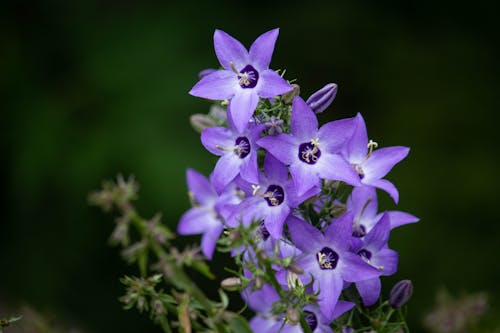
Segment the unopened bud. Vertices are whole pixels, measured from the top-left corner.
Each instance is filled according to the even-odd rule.
[[[208,75],[217,71],[216,69],[208,68],[209,69],[205,69],[199,72],[198,75],[199,79],[201,79]]]
[[[217,126],[217,125],[209,116],[202,114],[194,114],[190,116],[190,123],[191,125],[197,132],[201,133],[204,129]]]
[[[343,326],[341,330],[341,333],[354,333],[355,331],[352,327],[348,326]]]
[[[300,318],[299,314],[295,308],[291,307],[288,307],[286,311],[286,315],[287,321],[294,325],[296,325],[300,322]]]
[[[324,111],[333,101],[336,95],[337,91],[337,85],[334,83],[329,83],[319,90],[314,93],[308,98],[306,102],[312,110],[316,113],[320,113]]]
[[[390,293],[389,303],[394,309],[401,308],[405,304],[406,304],[411,297],[413,290],[413,283],[409,280],[403,280],[395,284]]]
[[[242,285],[242,282],[240,278],[238,277],[231,277],[223,280],[222,279],[221,286],[222,288],[229,291],[236,291],[240,289]]]
[[[254,285],[256,290],[258,290],[262,289],[262,288],[264,284],[264,282],[261,276],[256,276],[254,280]]]
[[[302,281],[299,278],[294,272],[289,272],[287,275],[287,284],[289,289],[292,290],[296,289],[298,287],[302,287],[303,285]]]
[[[296,274],[300,274],[299,275],[304,273],[304,271],[300,266],[295,263],[291,263],[288,267],[288,269]]]
[[[291,104],[295,96],[298,96],[300,93],[300,86],[296,84],[291,84],[292,90],[282,95],[282,99],[283,103],[287,104]]]

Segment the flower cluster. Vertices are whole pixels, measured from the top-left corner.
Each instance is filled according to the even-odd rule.
[[[215,101],[220,112],[217,120],[213,115],[194,117],[195,127],[201,131],[201,142],[209,152],[219,157],[214,169],[208,178],[191,169],[187,170],[187,181],[193,207],[182,216],[178,228],[180,234],[202,234],[201,247],[204,255],[210,260],[217,245],[230,244],[231,254],[238,257],[241,267],[242,295],[257,315],[250,323],[254,331],[277,332],[299,332],[305,328],[313,332],[330,332],[332,321],[355,305],[343,296],[343,290],[349,287],[356,288],[364,306],[371,306],[378,301],[381,289],[380,277],[395,274],[399,255],[387,245],[392,228],[419,221],[412,215],[398,211],[378,212],[377,189],[387,192],[396,204],[399,199],[398,189],[385,177],[394,166],[408,155],[410,148],[398,146],[377,149],[377,143],[369,139],[363,117],[359,114],[353,117],[329,122],[319,127],[317,116],[331,104],[337,93],[336,84],[328,84],[305,101],[298,95],[299,89],[269,67],[279,29],[274,29],[259,36],[248,51],[241,43],[223,31],[216,30],[214,36],[215,52],[222,69],[202,71],[200,80],[190,91],[191,95]],[[247,231],[251,236],[238,241]]]

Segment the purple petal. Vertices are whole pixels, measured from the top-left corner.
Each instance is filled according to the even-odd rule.
[[[335,308],[337,303],[341,292],[343,287],[343,283],[342,279],[339,274],[334,274],[336,273],[328,271],[318,277],[319,287],[320,292],[318,296],[319,300],[318,303],[321,309],[323,315],[328,318],[334,318]]]
[[[313,139],[316,139],[318,134],[318,121],[316,115],[304,101],[301,97],[296,96],[293,100],[292,106],[291,125],[291,131],[292,135],[296,137],[300,141],[308,142]]]
[[[301,251],[308,252],[312,249],[313,250],[316,248],[320,247],[323,241],[323,236],[320,231],[310,224],[296,217],[291,216],[286,220],[291,237],[296,247]]]
[[[333,318],[330,319],[328,323],[330,323],[332,319],[333,320],[339,317],[346,312],[352,309],[355,305],[354,303],[340,300],[337,303],[337,304],[333,313]]]
[[[231,99],[238,89],[238,80],[236,75],[234,72],[226,70],[219,70],[203,77],[188,93],[193,96],[215,100]]]
[[[358,164],[362,163],[365,159],[368,152],[368,146],[367,148],[368,140],[366,126],[363,118],[359,112],[354,119],[355,124],[355,128],[351,138],[348,142],[346,147],[348,159],[352,163]]]
[[[283,183],[287,182],[288,176],[288,170],[286,166],[281,162],[275,158],[271,153],[267,153],[264,160],[264,167],[267,179],[272,182]]]
[[[186,173],[187,182],[189,190],[193,194],[196,201],[198,203],[201,205],[205,205],[212,202],[217,199],[217,194],[212,187],[212,186],[206,177],[196,171],[192,169],[188,169]]]
[[[302,195],[298,195],[294,185],[293,181],[291,181],[286,183],[286,192],[288,195],[288,204],[292,207],[296,207],[302,203],[306,200],[318,194],[321,190],[319,187],[313,187]]]
[[[277,28],[264,33],[257,38],[251,46],[249,53],[251,63],[259,70],[261,71],[269,68],[269,66],[272,56],[277,38],[279,34],[279,29]]]
[[[384,267],[381,271],[381,275],[388,276],[396,273],[398,264],[398,257],[399,257],[397,252],[393,250],[388,248],[384,248],[372,257],[371,262],[375,265]]]
[[[203,233],[212,226],[220,223],[216,218],[215,212],[210,210],[205,207],[194,207],[185,212],[182,216],[178,225],[177,232],[180,234],[185,235],[198,234]]]
[[[220,156],[227,152],[216,147],[219,146],[225,148],[229,148],[234,146],[235,142],[233,138],[233,135],[230,130],[224,127],[210,127],[201,132],[201,141],[205,148],[213,154]]]
[[[354,188],[347,202],[347,207],[355,214],[355,218],[362,222],[362,220],[372,220],[376,217],[378,208],[378,204],[376,192],[375,188],[368,186],[360,186]]]
[[[371,180],[370,183],[365,184],[370,185],[378,188],[383,190],[389,194],[396,204],[398,203],[399,199],[399,193],[395,186],[389,181],[384,179],[379,179],[375,180]],[[364,179],[363,182],[364,184]]]
[[[274,239],[278,239],[282,237],[282,233],[283,225],[286,219],[290,213],[290,208],[286,205],[282,205],[278,207],[272,207],[268,210],[268,214],[264,221],[265,226],[270,234]]]
[[[420,219],[417,217],[408,213],[399,211],[389,211],[385,213],[388,214],[390,219],[391,225],[391,229],[404,225],[418,222]]]
[[[214,46],[217,57],[220,63],[225,69],[229,70],[231,69],[230,62],[233,62],[237,68],[241,68],[245,66],[249,63],[249,56],[247,51],[245,47],[237,40],[225,32],[220,30],[216,30],[214,34]],[[234,72],[232,76],[235,76]]]
[[[340,120],[333,121],[323,125],[318,132],[320,144],[322,149],[331,153],[338,153],[342,147],[352,135],[356,127],[355,118],[349,118]]]
[[[249,156],[245,157],[247,158],[242,159],[242,162],[240,172],[242,179],[248,182],[255,184],[259,182],[258,170],[257,157],[257,153],[256,151],[252,151]]]
[[[318,175],[315,167],[299,161],[300,162],[293,163],[289,168],[298,196],[302,195],[312,188],[319,185],[320,179]]]
[[[349,252],[343,252],[339,263],[342,263],[341,267],[341,271],[342,277],[345,281],[350,282],[356,282],[377,277],[380,275],[380,271],[363,261],[359,256]]]
[[[325,239],[333,244],[337,250],[343,251],[347,250],[349,246],[352,233],[353,217],[352,213],[348,212],[336,219],[326,228],[325,233]]]
[[[327,153],[323,153],[317,164],[318,175],[322,178],[333,180],[338,180],[346,182],[348,184],[355,186],[361,185],[359,177],[357,173],[349,163],[343,158],[340,155]]]
[[[202,252],[205,256],[208,259],[212,259],[216,244],[217,241],[219,237],[222,232],[223,228],[222,224],[220,224],[220,225],[213,228],[212,228],[202,236],[201,243],[201,248]]]
[[[278,324],[274,318],[274,317],[267,318],[256,315],[250,321],[250,327],[253,333],[254,332],[258,332],[267,333],[276,332],[279,330],[279,326],[276,330],[275,326],[277,325],[282,325],[279,321]]]
[[[273,70],[265,70],[261,72],[260,83],[258,90],[258,95],[262,98],[271,98],[276,96],[281,95],[290,91],[293,89],[288,82]]]
[[[283,163],[289,165],[294,161],[296,156],[296,151],[298,154],[298,149],[296,141],[294,137],[288,134],[282,134],[275,136],[268,136],[264,137],[257,141],[257,144],[265,149],[272,154],[272,155]]]
[[[374,304],[378,301],[380,294],[381,289],[381,285],[380,278],[375,278],[362,281],[356,282],[356,286],[365,306],[370,306]]]
[[[409,148],[397,146],[398,147],[390,147],[378,149],[373,151],[371,155],[365,163],[363,163],[363,169],[365,173],[366,180],[373,179],[379,179],[384,177],[393,167],[393,166],[399,162],[407,156],[409,152]]]
[[[381,251],[382,247],[387,245],[389,239],[390,227],[390,220],[388,214],[384,214],[380,220],[373,228],[365,237],[364,242],[369,249],[375,252]]]
[[[234,123],[235,127],[239,133],[242,133],[248,126],[249,121],[253,114],[256,108],[259,101],[259,98],[256,91],[253,89],[238,89],[238,90],[230,102],[230,108],[228,114],[232,119]]]
[[[240,171],[241,161],[236,155],[232,154],[228,154],[220,157],[214,169],[213,174],[212,182],[215,189],[217,193],[221,193],[228,184],[238,175]]]

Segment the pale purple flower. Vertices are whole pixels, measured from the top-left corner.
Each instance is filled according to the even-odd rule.
[[[304,201],[317,193],[319,188],[314,187],[298,197],[293,181],[288,179],[288,171],[285,165],[280,162],[270,154],[267,154],[264,161],[264,167],[265,173],[259,173],[259,182],[248,184],[245,186],[241,183],[241,188],[246,192],[247,198],[234,210],[234,214],[229,219],[228,224],[234,227],[240,223],[247,225],[254,221],[258,221],[263,220],[266,229],[272,237],[276,239],[281,237],[284,222],[294,208]]]
[[[363,240],[358,240],[355,244],[352,250],[366,262],[380,271],[381,275],[386,276],[392,275],[397,271],[398,259],[398,253],[388,248],[388,242],[391,225],[388,214],[384,214],[380,220],[371,231],[367,233]],[[365,306],[370,306],[376,303],[379,297],[381,288],[381,283],[379,277],[356,282],[355,284],[362,299]]]
[[[343,181],[351,185],[360,185],[359,177],[350,165],[340,154],[340,150],[347,138],[351,137],[354,129],[353,124],[353,119],[347,119],[330,122],[324,125],[318,130],[318,122],[315,114],[305,102],[299,97],[295,97],[292,104],[291,127],[291,134],[284,134],[264,137],[257,142],[261,146],[266,149],[279,160],[289,166],[290,172],[294,181],[298,194],[301,195],[313,187],[319,185],[320,178]]]
[[[201,141],[207,150],[216,155],[220,156],[213,173],[213,183],[217,192],[221,193],[225,187],[239,175],[246,181],[253,183],[258,183],[257,145],[256,142],[265,126],[263,125],[252,125],[248,127],[242,132],[238,132],[234,127],[229,117],[228,120],[230,128],[222,127],[213,127],[205,129],[201,135]]]
[[[223,69],[204,76],[192,89],[189,93],[194,96],[216,100],[230,99],[231,109],[230,114],[238,131],[241,132],[245,129],[257,106],[260,98],[271,98],[290,91],[292,87],[279,75],[269,67],[275,44],[280,29],[273,29],[259,36],[251,46],[249,51],[238,41],[226,33],[217,29],[214,34],[214,46],[217,57]]]
[[[275,135],[280,134],[283,132],[282,127],[283,121],[282,119],[278,119],[274,116],[271,116],[269,120],[263,124],[265,125],[269,135]]]
[[[355,124],[355,129],[353,134],[345,146],[343,153],[345,157],[351,164],[358,174],[362,184],[379,188],[387,192],[397,204],[399,197],[399,193],[395,186],[387,180],[382,178],[399,162],[407,156],[409,152],[409,148],[400,146],[389,147],[373,150],[377,145],[373,142],[368,140],[366,126],[361,114],[358,113],[354,120]]]
[[[420,219],[408,213],[399,211],[389,211],[381,213],[378,213],[378,202],[375,188],[368,186],[361,186],[354,188],[346,203],[347,210],[351,212],[354,216],[353,231],[353,237],[364,237],[381,219],[384,214],[388,215],[390,222],[390,229],[392,229],[406,224],[418,222]]]
[[[303,254],[298,257],[296,262],[306,273],[300,276],[304,284],[310,283],[311,276],[314,277],[313,290],[318,293],[318,303],[324,315],[329,318],[333,316],[334,310],[345,282],[356,282],[373,278],[380,276],[380,271],[364,261],[360,256],[350,252],[352,225],[352,215],[347,212],[327,227],[324,234],[310,224],[295,217],[290,217],[287,221],[292,241]]]
[[[314,93],[308,98],[306,102],[316,114],[324,111],[333,101],[336,96],[337,92],[337,85],[334,83],[329,83],[319,90]]]
[[[203,234],[201,242],[201,248],[203,253],[208,259],[212,258],[216,243],[224,227],[216,209],[216,205],[223,205],[226,201],[231,202],[230,198],[226,196],[221,200],[208,179],[194,170],[188,168],[187,173],[187,181],[189,192],[195,203],[195,206],[187,211],[181,218],[177,230],[180,235]]]

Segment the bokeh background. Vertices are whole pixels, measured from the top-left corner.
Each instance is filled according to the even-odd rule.
[[[412,278],[416,290],[409,306],[409,323],[415,332],[423,331],[422,318],[432,307],[436,292],[443,287],[454,293],[488,291],[492,308],[488,319],[492,326],[500,315],[498,304],[500,295],[498,187],[500,166],[498,132],[500,80],[497,5],[482,0],[464,4],[454,1],[328,1],[322,2],[258,1],[154,2],[77,0],[73,1],[7,1],[0,4],[0,57],[2,178],[0,236],[0,310],[5,313],[26,305],[57,323],[64,322],[88,332],[160,332],[145,318],[134,311],[124,312],[117,299],[124,291],[117,279],[136,270],[122,262],[117,251],[106,243],[113,227],[112,218],[87,205],[87,194],[118,173],[135,175],[141,185],[140,211],[147,217],[161,210],[165,222],[174,229],[180,216],[189,206],[185,181],[185,169],[190,166],[208,175],[216,160],[201,147],[198,134],[189,127],[188,115],[208,112],[208,102],[187,95],[201,69],[218,66],[211,39],[215,28],[224,29],[248,46],[259,34],[278,26],[281,30],[271,68],[287,68],[286,78],[299,80],[304,98],[330,81],[339,84],[337,99],[320,120],[324,122],[361,112],[367,121],[369,136],[383,146],[410,145],[412,154],[387,177],[399,187],[401,198],[398,210],[408,211],[420,217],[422,222],[393,231],[390,246],[400,252],[400,267],[397,275],[385,280],[385,292],[398,279]],[[397,209],[383,193],[381,208]]]

